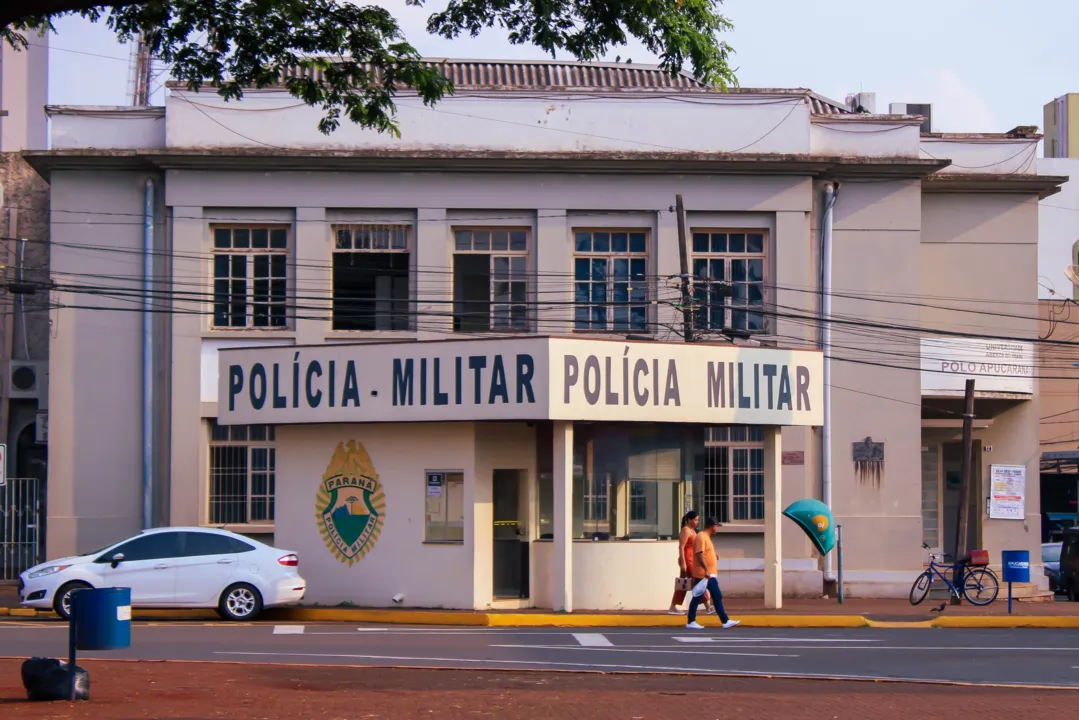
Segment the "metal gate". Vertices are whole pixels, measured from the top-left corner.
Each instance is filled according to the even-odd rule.
[[[8,478],[5,485],[0,488],[0,581],[14,581],[25,570],[42,561],[42,544],[41,521],[44,511],[43,482],[36,478]]]

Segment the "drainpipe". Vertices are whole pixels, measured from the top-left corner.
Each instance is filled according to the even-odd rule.
[[[153,369],[152,356],[153,350],[152,291],[154,224],[154,184],[152,179],[147,179],[145,186],[144,226],[143,249],[143,302],[142,325],[143,334],[142,349],[142,379],[143,391],[142,436],[143,445],[142,466],[142,495],[143,529],[153,528],[153,501],[152,478],[153,448]]]
[[[838,192],[838,184],[828,183],[824,187],[824,209],[822,221],[821,251],[822,255],[821,280],[821,347],[824,354],[823,365],[824,398],[823,404],[822,451],[822,477],[823,503],[832,509],[832,468],[831,371],[832,362],[829,357],[831,353],[832,274],[833,243],[832,239],[833,211]],[[824,581],[830,583],[836,580],[833,568],[833,553],[829,552],[824,559]]]

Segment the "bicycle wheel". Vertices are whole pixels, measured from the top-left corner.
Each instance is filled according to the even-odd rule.
[[[921,603],[928,594],[932,580],[932,574],[928,569],[925,572],[918,576],[914,582],[910,591],[909,598],[910,603],[915,606]]]
[[[964,579],[963,594],[970,603],[979,606],[987,605],[995,600],[999,592],[999,582],[994,573],[984,568],[976,568],[968,571]]]

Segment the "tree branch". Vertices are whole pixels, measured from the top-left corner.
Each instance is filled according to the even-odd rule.
[[[4,28],[20,20],[45,16],[54,16],[96,8],[115,8],[133,5],[141,4],[147,0],[4,0],[0,5],[0,28]]]

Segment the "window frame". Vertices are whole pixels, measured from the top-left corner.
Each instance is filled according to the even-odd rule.
[[[292,329],[295,311],[292,251],[294,243],[294,234],[291,224],[283,222],[232,223],[211,221],[209,225],[210,265],[208,274],[211,294],[209,321],[209,330],[216,332],[286,332]],[[222,280],[230,284],[226,303],[229,307],[227,317],[230,321],[234,314],[234,288],[230,286],[236,279],[232,274],[234,257],[244,257],[244,325],[217,324],[218,302],[217,283]],[[267,282],[271,283],[265,302],[256,302],[255,285],[258,277],[255,272],[256,260],[260,257],[269,257]],[[227,230],[234,234],[236,230],[247,230],[249,234],[248,247],[235,248],[235,237],[230,238],[230,248],[217,247],[216,235],[218,230]],[[267,248],[255,248],[251,238],[255,230],[267,230]],[[267,325],[255,325],[255,306],[265,306],[270,320]],[[229,257],[229,275],[219,278],[217,274],[217,261],[218,257]],[[284,282],[284,291],[280,300],[269,300],[273,297],[272,284],[276,279]],[[272,247],[273,231],[285,231],[285,248]],[[280,277],[273,274],[273,257],[284,257],[284,275]],[[271,308],[281,307],[281,324],[274,326]]]
[[[472,225],[452,225],[450,228],[453,260],[451,264],[451,284],[453,288],[454,305],[452,315],[453,332],[458,333],[528,333],[532,331],[535,318],[533,307],[532,255],[533,237],[532,227],[525,225],[518,226]],[[488,330],[459,330],[456,293],[456,259],[457,255],[485,255],[489,257],[488,270],[489,274],[488,301]],[[489,250],[475,249],[475,235],[478,231],[492,234]],[[493,234],[497,232],[507,232],[507,250],[494,250]],[[496,302],[495,289],[498,282],[507,282],[509,294],[505,302]],[[525,234],[525,249],[513,251],[511,234],[521,232]],[[469,250],[458,249],[458,234],[462,232],[473,233]],[[496,258],[509,258],[506,280],[501,279],[496,269]],[[524,283],[524,301],[514,302],[512,295],[512,285],[516,283]],[[502,326],[496,324],[497,309],[503,305],[509,314],[509,324]],[[513,325],[513,311],[514,307],[524,307],[524,324],[519,327]],[[523,279],[516,276],[512,267],[514,258],[524,258]]]
[[[700,468],[702,488],[700,500],[694,497],[695,506],[699,501],[699,511],[703,518],[712,514],[722,523],[732,525],[763,525],[764,517],[764,427],[757,425],[719,425],[706,427],[706,438],[703,444],[706,455],[705,466],[709,464],[708,456],[711,451],[722,448],[727,448],[727,459],[726,474],[720,483],[725,489],[720,493],[708,493],[708,475],[705,467]],[[762,462],[759,472],[762,477],[761,493],[752,493],[752,475],[759,474],[752,469],[753,452],[761,452]],[[747,498],[748,518],[735,519],[736,498]],[[746,471],[738,471],[735,465],[735,452],[744,452],[748,455]],[[736,473],[746,476],[748,493],[735,493]],[[730,440],[730,429],[746,428],[746,440]],[[759,502],[761,507],[760,517],[754,517],[753,508],[754,501]],[[716,439],[716,430],[727,430],[727,439]],[[759,434],[759,439],[754,439],[754,433]]]
[[[749,286],[757,283],[748,281],[748,266],[746,280],[734,282],[732,278],[732,260],[759,260],[761,264],[761,300],[759,313],[750,310],[754,305],[737,306],[733,304],[734,297],[729,295],[723,297],[723,323],[719,326],[712,326],[711,315],[715,306],[709,303],[694,311],[694,326],[696,330],[721,333],[725,331],[743,332],[753,335],[766,335],[770,333],[773,323],[768,311],[772,294],[769,287],[772,253],[769,228],[760,227],[721,227],[704,226],[691,228],[689,232],[689,260],[694,303],[698,302],[697,288],[704,285],[706,295],[713,284],[731,286],[738,284]],[[700,279],[696,272],[697,260],[713,261],[722,259],[724,267],[724,276],[721,280],[713,279]],[[727,251],[696,251],[696,237],[704,234],[709,235],[709,244],[711,248],[711,235],[727,234]],[[735,312],[745,312],[747,326],[750,315],[761,315],[761,325],[760,329],[734,328],[734,316]],[[739,253],[730,251],[730,235],[744,235],[747,251]],[[749,235],[761,235],[761,250],[758,254],[748,252]]]
[[[426,544],[445,545],[464,545],[465,523],[467,514],[464,507],[464,497],[465,475],[464,471],[460,469],[425,469],[423,486],[424,518],[422,543]],[[442,514],[442,539],[429,538],[429,528],[432,527],[428,511],[430,499],[434,496],[428,496],[428,480],[433,475],[441,475],[443,479],[442,484],[442,493],[440,497],[444,500]],[[450,476],[459,476],[460,480],[455,480],[453,484],[459,484],[462,500],[462,507],[461,528],[462,536],[460,540],[446,538],[446,531],[449,526],[449,505],[448,501],[450,482]]]
[[[365,333],[410,332],[414,330],[414,296],[415,280],[414,255],[415,234],[413,225],[405,222],[393,223],[358,222],[333,222],[331,226],[332,253],[330,271],[330,330],[335,333]],[[392,306],[397,302],[391,298],[391,327],[387,329],[360,330],[336,327],[336,296],[334,292],[335,276],[335,259],[338,254],[401,254],[407,257],[406,277],[408,296],[403,302],[405,306],[404,328],[393,327],[392,319],[397,313],[392,312]],[[355,248],[355,231],[364,230],[389,230],[391,234],[388,247],[382,248],[362,248]],[[405,231],[405,248],[394,248],[392,233],[397,230]],[[340,239],[338,233],[342,230],[350,231],[350,248],[340,248]]]
[[[583,226],[570,228],[573,253],[573,312],[571,320],[574,333],[628,334],[655,334],[651,305],[654,289],[651,279],[652,250],[654,246],[652,228],[644,226],[628,227],[600,227]],[[614,262],[622,258],[630,263],[634,260],[644,260],[644,278],[635,282],[631,264],[627,266],[626,290],[628,299],[624,302],[615,300],[616,286],[622,284],[615,276]],[[594,279],[592,262],[604,258],[607,265],[603,282],[605,286],[604,302],[595,302],[593,288],[600,282]],[[595,234],[609,234],[609,251],[595,251]],[[590,260],[588,280],[579,280],[577,274],[577,260]],[[627,251],[614,251],[614,234],[627,234]],[[578,250],[578,235],[585,233],[592,235],[590,251]],[[633,324],[633,308],[644,308],[644,326],[636,329]],[[621,307],[627,308],[626,326],[619,329],[614,310]],[[633,251],[632,239],[633,235],[644,235],[644,251]],[[595,327],[597,321],[592,310],[599,307],[605,308],[603,328]],[[638,284],[644,287],[644,300],[632,300],[634,288]],[[579,285],[588,285],[588,301],[582,301],[578,296]],[[586,321],[578,320],[578,309],[587,308],[589,317]],[[586,322],[589,327],[582,327],[581,322]]]
[[[217,424],[216,418],[209,418],[207,425],[208,448],[206,517],[208,526],[274,526],[276,513],[276,426],[267,424],[226,426]],[[245,493],[243,522],[231,522],[215,519],[215,502],[219,504],[219,510],[227,519],[236,502],[231,495],[214,495],[215,468],[214,455],[215,449],[245,449]],[[253,520],[253,502],[260,499],[265,501],[267,519]],[[254,476],[258,473],[266,473],[266,493],[253,494]],[[253,460],[254,452],[266,450],[266,470],[256,470]],[[265,428],[265,440],[250,440],[251,427]],[[214,438],[214,428],[227,428],[230,437],[227,441]],[[232,439],[234,428],[246,428],[247,440]]]

